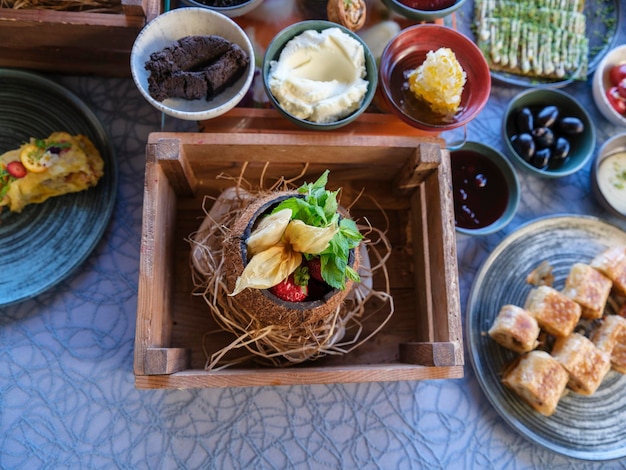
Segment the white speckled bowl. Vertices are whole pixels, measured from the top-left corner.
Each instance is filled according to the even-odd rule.
[[[255,62],[253,47],[247,35],[234,21],[220,13],[204,8],[179,8],[160,15],[146,25],[138,35],[131,51],[131,68],[132,76],[139,90],[148,102],[159,110],[173,117],[186,120],[206,120],[220,116],[235,107],[245,96],[251,85],[254,74]],[[151,97],[148,91],[148,81],[149,73],[144,66],[152,53],[159,51],[181,38],[190,35],[217,35],[240,46],[250,56],[250,64],[247,71],[232,85],[210,101],[204,99],[188,100],[178,98],[165,100],[160,102]]]

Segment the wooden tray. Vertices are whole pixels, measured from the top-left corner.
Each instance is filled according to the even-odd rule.
[[[404,125],[391,116],[378,116],[386,134],[380,135],[365,118],[335,132],[319,133],[293,129],[286,132],[279,127],[262,132],[255,123],[253,129],[233,130],[230,121],[225,131],[215,127],[210,133],[153,133],[148,138],[134,370],[137,388],[223,387],[458,378],[463,376],[463,350],[450,173],[449,155],[438,138],[404,133]],[[206,358],[202,348],[203,333],[217,328],[203,299],[191,295],[192,285],[189,264],[190,245],[186,240],[199,226],[203,217],[202,200],[206,194],[215,196],[233,183],[215,176],[223,173],[238,176],[243,165],[247,164],[245,179],[256,182],[266,162],[271,162],[264,180],[297,175],[309,161],[305,181],[311,181],[326,169],[330,169],[329,189],[342,188],[342,204],[348,205],[362,189],[383,208],[390,222],[387,236],[393,248],[388,264],[395,307],[394,316],[377,335],[355,350],[342,356],[327,357],[302,365],[279,369],[249,365],[217,371],[204,371]],[[351,212],[355,218],[367,217],[373,225],[384,229],[385,221],[379,208],[367,198],[361,198]],[[209,353],[219,350],[218,343],[233,340],[227,332],[208,347]],[[365,330],[373,330],[379,323],[366,324]]]
[[[130,52],[136,37],[145,24],[163,11],[162,0],[122,0],[123,13],[118,14],[83,12],[66,12],[60,11],[0,8],[0,67],[7,67],[68,74],[130,77]]]

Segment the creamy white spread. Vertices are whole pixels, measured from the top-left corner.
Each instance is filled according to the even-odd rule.
[[[271,92],[284,110],[298,118],[319,123],[331,123],[348,116],[359,108],[368,88],[368,81],[364,78],[366,74],[364,49],[361,43],[337,28],[329,28],[320,32],[308,30],[295,37],[286,44],[277,61],[271,61],[268,82]]]
[[[611,206],[621,213],[626,215],[626,152],[619,152],[604,159],[600,164],[598,168],[598,184],[602,193]]]

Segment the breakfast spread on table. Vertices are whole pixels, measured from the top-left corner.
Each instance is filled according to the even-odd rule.
[[[507,266],[513,277],[488,271],[489,288],[476,281],[480,322],[462,316],[459,297],[473,278],[481,257],[507,232],[471,240],[459,228],[481,229],[509,215],[519,224],[556,207],[603,217],[588,198],[573,194],[588,182],[589,172],[538,184],[531,172],[515,187],[496,163],[520,158],[554,178],[554,170],[569,168],[585,139],[593,149],[614,129],[591,113],[591,120],[551,101],[527,104],[503,118],[500,112],[516,91],[504,87],[509,73],[531,88],[538,84],[568,86],[564,94],[589,102],[585,80],[596,69],[595,59],[612,46],[592,44],[596,35],[590,0],[473,0],[472,34],[459,43],[443,34],[425,48],[418,35],[398,48],[417,60],[395,60],[403,80],[392,82],[395,98],[415,118],[424,118],[431,129],[401,127],[377,82],[388,77],[380,71],[383,51],[412,21],[378,1],[328,0],[321,3],[329,20],[346,28],[315,25],[263,58],[269,33],[263,22],[285,25],[290,15],[266,0],[257,12],[229,22],[217,15],[208,23],[187,19],[170,28],[153,30],[132,73],[150,105],[173,110],[174,121],[161,114],[161,130],[148,138],[145,181],[136,181],[136,162],[123,153],[122,201],[115,206],[118,220],[121,212],[143,210],[141,248],[132,252],[106,246],[115,256],[106,260],[89,260],[99,266],[79,281],[60,286],[44,318],[45,328],[60,306],[82,311],[84,301],[97,314],[103,309],[126,311],[136,292],[110,305],[100,300],[111,289],[107,283],[127,276],[100,272],[100,263],[133,265],[139,256],[136,355],[134,360],[138,389],[468,378],[478,380],[485,394],[471,394],[470,407],[488,399],[505,419],[499,420],[493,413],[477,413],[488,433],[500,433],[504,422],[534,440],[533,426],[549,429],[536,441],[563,442],[575,451],[603,432],[603,444],[623,438],[626,397],[626,245],[614,245],[604,225],[596,230],[599,245],[613,245],[592,259],[589,252],[549,260],[561,270],[555,280],[550,265],[544,262],[526,280],[517,239],[509,245],[518,259]],[[0,156],[0,226],[43,212],[48,219],[28,224],[28,232],[54,221],[74,219],[49,215],[53,202],[24,209],[56,195],[96,188],[84,195],[97,199],[114,168],[107,162],[106,176],[97,149],[84,137],[58,132],[44,139],[38,132],[20,134],[28,143]],[[462,150],[446,143],[445,127],[476,107],[479,92],[489,102],[487,113],[464,129],[468,141],[477,138],[507,148],[509,156],[486,162],[487,152]],[[620,148],[596,167],[605,197],[622,214],[626,214],[626,149]],[[78,87],[112,128],[116,148],[132,148],[134,142],[119,133],[140,133],[143,124],[157,131],[156,119],[136,124],[107,110],[110,97],[92,99],[91,91]],[[626,115],[625,63],[614,65],[601,95],[620,115]],[[449,390],[426,390],[434,403],[431,419],[446,418]],[[452,6],[457,1],[397,0],[399,4],[429,11]],[[339,132],[306,132],[357,114],[360,120]],[[223,117],[193,112],[218,108],[224,100],[240,108]],[[15,265],[28,266],[42,253],[33,242]],[[204,6],[239,7],[248,0],[199,0]],[[91,212],[102,219],[107,209],[93,209],[68,199],[76,212]],[[201,132],[179,132],[180,119],[196,120]],[[64,121],[48,127],[96,134]],[[481,345],[470,349],[475,377],[464,360],[467,342]],[[291,125],[271,105],[307,122]],[[494,128],[510,123],[515,133],[500,136]],[[615,406],[599,420],[595,404]],[[58,243],[39,237],[59,259]],[[342,189],[329,189],[329,167]],[[466,17],[445,18],[453,31]],[[387,226],[376,244],[372,225]],[[520,211],[508,207],[521,193]],[[599,424],[596,431],[586,421],[591,414]],[[231,23],[241,25],[241,35],[232,34]],[[83,240],[94,229],[66,239]],[[135,195],[145,183],[143,204]],[[573,195],[578,201],[570,207],[563,200]],[[367,14],[385,21],[367,24]],[[499,281],[505,294],[490,288]],[[570,428],[569,438],[554,429]]]
[[[96,185],[104,172],[104,163],[98,150],[88,137],[81,135],[71,135],[65,132],[56,132],[45,138],[32,138],[18,148],[0,155],[0,211],[5,205],[11,212],[21,212],[26,205],[43,202],[52,197],[85,190]]]
[[[250,59],[247,54],[242,48],[220,36],[214,35],[204,36],[199,35],[183,37],[171,45],[157,52],[152,53],[149,60],[145,64],[145,69],[151,72],[148,80],[149,92],[152,97],[158,101],[163,101],[169,98],[182,98],[188,100],[204,99],[210,101],[243,75],[249,64]]]
[[[562,291],[552,287],[553,279],[549,265],[542,263],[529,275],[527,281],[534,285],[523,306],[503,304],[488,332],[489,336],[500,345],[517,353],[517,357],[503,372],[502,382],[539,413],[548,417],[555,412],[560,399],[568,390],[583,395],[590,395],[596,392],[611,368],[621,373],[626,372],[626,257],[626,246],[612,246],[600,253],[588,263],[576,262],[571,266]]]

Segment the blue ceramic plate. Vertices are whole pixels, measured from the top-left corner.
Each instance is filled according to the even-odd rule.
[[[621,27],[619,23],[620,15],[620,0],[587,0],[585,4],[584,13],[586,17],[586,30],[589,41],[588,68],[588,77],[592,76],[593,72],[603,58],[614,45]],[[573,82],[572,78],[558,79],[544,79],[533,77],[526,77],[500,71],[493,71],[491,75],[493,79],[505,84],[526,87],[548,86],[553,87],[563,87]],[[458,22],[458,30],[475,40],[473,29],[474,25],[474,1],[466,1],[462,8],[458,12],[457,16]]]
[[[67,277],[87,258],[102,236],[112,213],[116,195],[118,171],[113,149],[101,124],[89,108],[78,98],[63,87],[39,75],[21,71],[0,69],[0,153],[17,148],[31,137],[43,138],[55,131],[64,131],[74,134],[83,134],[89,137],[99,150],[105,163],[105,172],[97,186],[86,191],[49,199],[44,203],[27,206],[20,214],[12,213],[5,208],[0,214],[0,307],[15,303],[35,296],[49,289]]]
[[[554,414],[547,418],[536,412],[501,384],[502,370],[515,358],[516,354],[498,345],[487,334],[501,306],[507,304],[522,306],[532,286],[526,282],[526,276],[544,260],[553,267],[554,287],[561,290],[571,266],[576,262],[588,262],[608,246],[626,243],[626,232],[597,218],[577,216],[558,216],[539,219],[524,226],[504,239],[489,256],[477,274],[468,299],[466,320],[467,342],[470,358],[478,380],[485,394],[501,417],[523,436],[536,443],[561,454],[580,459],[599,461],[626,457],[626,376],[611,370],[595,393],[589,397],[571,393],[562,397]]]

